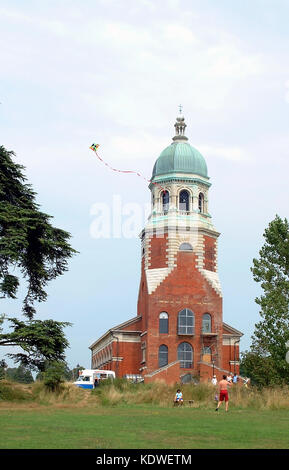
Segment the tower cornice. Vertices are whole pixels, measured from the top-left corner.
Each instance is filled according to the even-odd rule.
[[[142,239],[146,236],[151,236],[156,234],[159,232],[162,234],[177,233],[181,234],[182,233],[188,234],[188,232],[193,232],[198,231],[198,233],[212,237],[217,239],[220,235],[220,232],[217,231],[213,229],[211,229],[204,227],[177,227],[177,230],[175,225],[171,226],[169,225],[165,225],[161,227],[161,231],[159,227],[145,227],[140,233],[138,238]]]
[[[176,174],[160,175],[159,176],[152,178],[152,179],[149,185],[149,189],[151,190],[154,186],[155,185],[161,185],[161,183],[169,184],[170,183],[181,183],[188,184],[186,183],[195,184],[203,184],[209,188],[211,184],[208,180],[197,175],[191,175],[185,176],[185,174],[179,173],[174,173]]]

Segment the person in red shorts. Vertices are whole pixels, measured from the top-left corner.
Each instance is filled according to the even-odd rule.
[[[228,386],[231,386],[231,382],[228,382],[226,376],[227,375],[223,375],[223,379],[219,382],[219,401],[216,410],[217,412],[224,399],[225,401],[225,408],[227,412],[228,410],[228,405],[229,401],[228,394]]]

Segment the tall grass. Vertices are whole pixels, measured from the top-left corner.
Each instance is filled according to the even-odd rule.
[[[103,406],[115,406],[123,404],[149,404],[167,407],[172,406],[174,397],[176,392],[176,386],[169,386],[163,382],[156,382],[149,384],[133,384],[117,382],[109,384],[103,384],[93,391],[92,395],[96,397],[99,404]],[[235,408],[270,409],[289,409],[289,387],[273,387],[260,389],[253,387],[247,388],[237,385],[230,388],[229,393],[229,399],[230,407]],[[192,407],[201,408],[214,407],[216,403],[215,396],[217,392],[216,388],[210,384],[202,383],[197,385],[189,384],[185,384],[180,387],[183,393],[185,403],[193,399]]]
[[[132,384],[122,381],[115,381],[114,383],[106,384],[104,383],[92,392],[92,395],[96,397],[99,404],[103,406],[115,406],[123,404],[149,404],[167,407],[172,406],[174,396],[176,392],[176,386],[169,386],[162,382],[156,382],[148,384]],[[241,386],[235,385],[229,391],[230,406],[234,408],[273,409],[281,409],[289,408],[289,387],[274,387],[259,389],[253,387],[247,389]],[[185,404],[190,400],[194,400],[192,406],[199,408],[214,407],[215,403],[216,388],[210,384],[201,383],[197,385],[189,384],[185,384],[180,387],[183,393]]]
[[[260,389],[253,387],[248,389],[237,386],[231,390],[230,395],[230,400],[233,407],[247,408],[263,410],[268,409],[272,410],[277,409],[289,409],[289,387],[285,386],[265,387]]]
[[[7,401],[12,401],[10,402],[19,401],[25,401],[30,399],[30,395],[26,387],[21,386],[17,386],[13,381],[7,380],[0,380],[0,402]]]
[[[137,405],[141,404],[164,407],[172,407],[176,389],[181,388],[186,406],[188,400],[193,400],[192,406],[196,408],[203,408],[214,409],[215,405],[216,388],[210,384],[202,383],[197,385],[187,384],[180,386],[172,386],[160,381],[146,384],[134,384],[118,379],[113,382],[104,382],[92,391],[78,388],[70,383],[65,383],[58,393],[51,392],[40,382],[27,385],[21,385],[0,380],[0,402],[7,401],[22,401],[29,400],[41,405],[64,407],[112,407],[124,405]],[[236,384],[229,391],[229,408],[265,410],[289,409],[289,386],[258,389],[253,387],[247,389]]]

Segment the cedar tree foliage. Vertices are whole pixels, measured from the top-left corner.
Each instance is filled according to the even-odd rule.
[[[0,346],[19,345],[26,354],[14,355],[15,359],[25,365],[30,365],[40,368],[44,360],[57,360],[63,358],[64,349],[68,344],[63,333],[63,329],[68,323],[55,322],[51,320],[33,320],[36,312],[34,303],[46,301],[47,295],[45,289],[49,281],[54,279],[68,270],[68,260],[77,252],[69,245],[70,234],[62,229],[56,228],[51,224],[51,216],[41,212],[35,198],[36,194],[24,175],[24,167],[16,163],[12,159],[15,155],[13,151],[8,151],[0,145],[0,298],[10,298],[15,299],[21,279],[26,281],[25,297],[23,301],[23,311],[26,321],[21,321],[16,318],[7,319],[13,329],[11,333],[3,334],[0,327]],[[0,319],[3,331],[4,315]]]

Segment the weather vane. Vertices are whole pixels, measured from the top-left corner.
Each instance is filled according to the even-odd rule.
[[[182,113],[182,105],[179,105],[179,111],[181,115]]]

